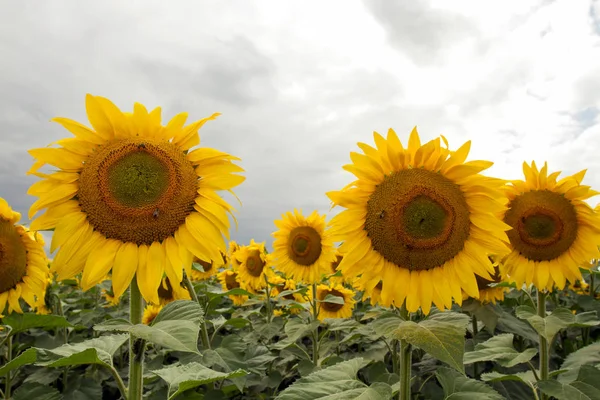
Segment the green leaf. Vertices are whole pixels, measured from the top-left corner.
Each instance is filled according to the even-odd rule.
[[[534,343],[539,343],[539,337],[536,331],[526,322],[519,319],[507,312],[500,311],[499,317],[496,325],[497,329],[503,332],[510,333],[520,336],[525,339],[532,341]]]
[[[3,324],[11,326],[11,335],[26,331],[32,328],[52,329],[64,327],[73,327],[64,317],[53,315],[43,315],[31,313],[17,314],[19,313],[11,313],[2,319]]]
[[[316,300],[319,302],[331,303],[335,304],[344,305],[344,298],[340,296],[336,296],[329,294],[322,300]]]
[[[4,376],[9,372],[21,366],[29,364],[33,364],[37,359],[37,354],[35,348],[29,348],[11,361],[0,368],[0,376]]]
[[[567,371],[557,377],[559,382],[568,383],[574,381],[578,375],[581,367],[587,365],[600,366],[600,341],[598,341],[580,349],[568,355],[560,368]]]
[[[537,381],[532,371],[529,370],[524,372],[519,372],[511,374],[504,374],[494,371],[487,373],[483,373],[481,376],[481,380],[487,382],[497,382],[509,380],[523,383],[532,388]]]
[[[37,354],[37,360],[36,365],[51,367],[57,367],[81,365],[94,364],[99,364],[108,367],[113,366],[112,357],[117,350],[128,340],[129,336],[125,334],[109,335],[87,340],[79,343],[63,345],[54,349],[46,349],[36,348]]]
[[[286,324],[284,328],[287,338],[280,340],[272,346],[275,349],[283,349],[294,344],[298,340],[311,332],[320,325],[320,321],[314,321],[308,324],[307,324],[298,318],[290,318]]]
[[[392,387],[385,383],[377,382],[370,386],[370,387],[356,378],[357,374],[360,369],[369,363],[361,358],[357,358],[339,363],[327,368],[313,372],[307,376],[299,379],[279,394],[275,400],[312,400],[316,399],[339,400],[389,400],[392,396]]]
[[[474,351],[465,353],[464,358],[464,364],[469,364],[482,361],[495,361],[502,366],[508,368],[518,364],[526,362],[532,359],[538,353],[537,349],[530,348],[521,353],[517,352],[513,346],[514,334],[500,334],[489,339],[485,342],[476,345]]]
[[[191,321],[200,324],[203,320],[204,312],[202,308],[197,302],[189,300],[176,300],[164,306],[164,307],[158,314],[153,322],[153,325],[162,321],[177,320]]]
[[[491,387],[480,381],[468,378],[461,374],[449,368],[441,367],[436,372],[436,376],[442,387],[445,395],[444,399],[459,400],[503,400],[504,398]]]
[[[478,301],[474,299],[469,299],[465,301],[464,300],[461,308],[465,311],[475,316],[480,322],[481,320],[492,335],[495,330],[496,326],[498,322],[499,316],[496,312],[494,308],[491,304],[482,304]]]
[[[563,383],[553,380],[538,381],[538,385],[545,394],[552,396],[559,400],[600,400],[600,370],[589,366],[581,366],[577,380],[570,383]]]
[[[594,326],[600,323],[597,319],[595,312],[580,313],[579,318],[572,314],[571,310],[564,308],[557,308],[549,315],[544,318],[538,315],[533,307],[529,306],[519,306],[516,310],[516,316],[521,319],[527,320],[537,332],[551,342],[556,334],[562,329],[572,326]]]
[[[249,373],[240,369],[232,372],[224,373],[215,371],[197,362],[184,365],[176,365],[153,371],[152,372],[160,377],[168,383],[169,387],[169,399],[173,399],[180,394],[186,391],[208,383],[245,376]]]
[[[375,319],[368,324],[379,336],[388,336],[392,334],[400,325],[404,320],[394,313],[389,312],[377,315]]]
[[[444,362],[460,372],[464,373],[463,357],[465,344],[465,329],[471,318],[463,314],[448,311],[431,315],[429,319],[417,323],[410,321],[404,321],[400,325],[390,336],[394,338],[404,340],[415,346],[420,348],[439,360]]]
[[[57,389],[44,385],[37,383],[32,382],[30,383],[26,383],[20,386],[14,393],[11,399],[14,400],[61,400],[64,398],[61,394]]]

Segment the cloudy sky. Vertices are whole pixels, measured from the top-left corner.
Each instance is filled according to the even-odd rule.
[[[108,97],[124,110],[131,110],[134,102],[163,107],[163,120],[186,110],[195,121],[219,110],[223,115],[200,130],[203,144],[240,156],[248,178],[236,192],[244,203],[239,212],[240,228],[231,236],[244,244],[252,238],[270,244],[274,218],[291,209],[330,211],[326,191],[339,189],[353,178],[341,169],[360,140],[371,144],[373,130],[384,133],[392,126],[404,142],[415,124],[425,140],[444,134],[454,149],[470,138],[473,142],[470,159],[489,159],[496,163],[488,173],[505,178],[520,178],[523,160],[549,161],[549,169],[572,173],[587,167],[586,183],[600,190],[600,1],[544,1],[530,0],[502,1],[314,1],[88,1],[21,2],[0,0],[0,195],[25,215],[34,198],[25,193],[35,178],[24,176],[33,161],[25,150],[44,146],[70,134],[48,120],[56,115],[86,122],[84,99],[86,93]]]

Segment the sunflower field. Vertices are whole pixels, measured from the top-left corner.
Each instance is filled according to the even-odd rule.
[[[160,107],[150,111],[137,102],[131,112],[123,112],[106,98],[88,95],[84,101],[90,126],[62,117],[53,119],[70,134],[45,148],[31,149],[32,165],[28,173],[38,178],[27,193],[37,198],[29,210],[29,227],[18,224],[22,216],[0,197],[0,397],[13,400],[161,399],[176,400],[274,399],[278,400],[495,399],[600,400],[600,275],[600,208],[590,206],[590,199],[599,193],[583,183],[585,170],[568,177],[532,162],[524,162],[522,180],[507,180],[485,174],[491,161],[467,161],[471,142],[452,148],[443,136],[422,144],[416,128],[402,141],[392,129],[350,149],[350,163],[342,168],[355,176],[353,183],[325,194],[331,202],[331,216],[292,208],[273,224],[273,251],[266,250],[266,237],[239,244],[231,240],[239,204],[233,190],[245,180],[240,158],[200,144],[199,129],[220,114],[187,124],[187,113],[180,113],[163,125]],[[221,195],[227,193],[237,202],[228,202]]]

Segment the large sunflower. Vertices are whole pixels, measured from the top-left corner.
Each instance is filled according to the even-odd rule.
[[[157,292],[164,271],[172,281],[182,281],[182,266],[189,272],[193,255],[208,262],[222,258],[219,251],[227,251],[222,235],[228,236],[229,224],[227,214],[233,208],[217,194],[216,190],[229,190],[240,184],[245,178],[234,173],[244,171],[232,162],[238,158],[210,148],[190,149],[199,144],[198,130],[206,121],[216,119],[216,114],[185,126],[187,113],[178,114],[165,126],[161,126],[161,108],[148,112],[142,104],[135,103],[133,113],[123,113],[108,99],[86,95],[87,114],[93,130],[66,118],[53,119],[76,136],[58,141],[59,148],[51,147],[30,150],[30,154],[37,160],[30,172],[44,179],[32,185],[28,193],[40,197],[30,208],[30,217],[44,208],[45,213],[32,222],[32,229],[39,230],[55,229],[50,250],[59,249],[54,259],[53,268],[60,280],[72,277],[83,271],[82,287],[87,290],[99,282],[111,269],[115,297],[121,297],[135,275],[142,294],[148,302],[158,303]],[[37,171],[46,163],[60,170],[49,175]]]
[[[347,208],[330,221],[336,241],[344,241],[339,250],[345,255],[338,268],[344,275],[353,276],[364,275],[366,280],[378,278],[386,283],[381,292],[382,305],[402,305],[406,299],[406,308],[412,313],[420,307],[425,314],[429,314],[432,301],[439,309],[451,308],[453,298],[461,305],[463,288],[471,297],[478,297],[476,274],[489,279],[495,270],[487,260],[487,253],[504,254],[508,253],[506,231],[510,228],[496,216],[504,210],[505,198],[501,189],[503,181],[478,174],[493,164],[487,161],[465,161],[470,148],[470,141],[454,152],[442,147],[438,138],[422,145],[415,127],[411,133],[407,148],[403,147],[395,132],[390,128],[386,139],[375,131],[374,136],[376,148],[363,143],[358,144],[365,154],[351,153],[352,164],[343,167],[359,178],[342,190],[326,193],[334,204]]]
[[[239,279],[247,285],[247,287],[254,291],[258,291],[265,287],[266,287],[265,274],[267,270],[270,257],[266,252],[265,246],[265,242],[257,243],[252,239],[250,244],[246,246],[242,246],[236,254],[236,258],[239,262],[238,266],[234,268],[238,275]]]
[[[540,171],[533,161],[531,165],[523,163],[524,181],[516,180],[509,183],[505,189],[510,203],[503,217],[505,222],[513,228],[507,233],[513,250],[504,260],[507,275],[520,287],[523,283],[535,285],[539,289],[563,289],[566,281],[573,282],[582,277],[578,266],[588,264],[589,260],[600,257],[598,246],[600,242],[600,215],[584,201],[599,193],[581,184],[586,171],[582,171],[557,181],[560,171],[549,174],[546,162]]]
[[[283,215],[282,220],[276,220],[275,225],[280,229],[272,234],[275,238],[273,245],[274,250],[273,255],[275,267],[297,282],[313,283],[320,282],[322,275],[331,273],[331,264],[335,259],[335,252],[332,239],[326,227],[325,215],[320,215],[315,211],[305,218],[300,211],[294,210]]]
[[[33,309],[43,304],[49,275],[48,261],[43,248],[44,244],[42,236],[36,232],[28,231],[24,226],[16,224],[21,217],[20,213],[13,211],[6,201],[0,197],[0,315],[8,304],[8,313],[14,312],[23,313],[19,299],[24,300]]]
[[[353,291],[345,288],[339,284],[333,284],[329,285],[317,285],[317,299],[321,301],[318,307],[318,314],[317,318],[321,321],[328,318],[350,318],[355,305],[354,295]],[[322,301],[329,295],[343,298],[344,303],[342,304]]]

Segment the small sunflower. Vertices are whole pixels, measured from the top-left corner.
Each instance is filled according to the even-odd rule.
[[[318,309],[319,309],[317,318],[322,321],[328,318],[350,318],[355,305],[354,292],[346,288],[339,284],[334,284],[330,285],[317,285],[317,299],[322,301],[329,295],[343,298],[344,304],[331,303],[327,302],[320,302]]]
[[[44,240],[39,233],[27,230],[24,226],[15,224],[20,220],[20,213],[13,211],[6,201],[0,197],[0,314],[8,307],[8,313],[14,312],[23,313],[19,299],[24,300],[33,309],[40,305],[40,301],[44,301],[49,275],[48,262],[44,250]]]
[[[273,285],[273,297],[279,296],[282,292],[289,291],[295,291],[297,288],[296,282],[290,279],[285,279],[277,275],[269,276],[269,282]],[[282,298],[286,300],[292,300],[299,303],[303,303],[307,301],[304,296],[299,292],[284,295]]]
[[[559,290],[564,288],[566,281],[573,282],[582,278],[579,266],[599,257],[598,245],[600,241],[600,214],[592,209],[585,201],[599,193],[581,184],[585,174],[585,170],[557,181],[560,172],[548,173],[547,163],[539,171],[534,161],[532,164],[523,163],[524,180],[515,180],[506,185],[506,193],[509,200],[508,208],[503,217],[504,221],[513,228],[507,233],[513,251],[505,257],[503,262],[506,268],[506,273],[518,286],[534,284],[538,289],[552,290],[554,286]]]
[[[273,255],[275,267],[297,282],[314,283],[320,282],[322,275],[331,273],[331,264],[335,259],[335,252],[332,239],[326,227],[325,215],[320,215],[315,211],[305,218],[300,211],[294,210],[283,215],[282,220],[275,221],[278,230],[272,234],[275,238],[273,245],[274,250]]]
[[[238,275],[238,279],[246,284],[246,286],[254,291],[258,291],[266,287],[265,274],[268,268],[268,260],[269,258],[265,248],[265,242],[257,243],[252,240],[248,246],[242,246],[236,254],[236,258],[239,262],[238,266],[234,268]]]
[[[191,297],[188,291],[181,283],[173,285],[168,277],[163,277],[163,278],[157,292],[159,300],[159,305],[165,305],[172,302],[176,300],[191,300]]]
[[[327,193],[334,206],[339,205],[346,208],[330,221],[335,241],[344,241],[339,250],[345,255],[338,268],[349,277],[363,275],[366,281],[377,280],[385,282],[381,294],[381,304],[401,306],[405,301],[408,311],[415,312],[420,306],[424,314],[429,314],[432,302],[441,310],[452,307],[452,298],[459,304],[463,303],[461,288],[474,298],[478,296],[476,275],[489,279],[495,270],[487,261],[487,253],[504,254],[508,253],[506,230],[511,229],[497,217],[505,208],[505,197],[502,191],[504,181],[483,176],[479,173],[493,165],[487,161],[466,161],[470,148],[469,141],[453,152],[442,146],[439,137],[422,145],[416,127],[411,133],[407,148],[403,147],[395,132],[390,128],[386,138],[374,132],[375,147],[362,143],[357,144],[365,154],[350,153],[352,164],[343,167],[359,178],[341,190]]]
[[[149,304],[145,307],[142,318],[142,323],[146,325],[150,325],[155,319],[163,308],[163,305],[159,305]]]
[[[222,286],[224,291],[228,291],[233,289],[240,288],[245,289],[240,282],[237,272],[233,270],[225,270],[217,274],[217,276]],[[233,301],[234,305],[242,305],[248,300],[248,296],[244,295],[229,295],[229,298]]]
[[[381,295],[383,288],[383,282],[377,277],[373,278],[375,279],[365,280],[359,278],[354,281],[353,287],[358,291],[363,291],[362,301],[369,299],[370,305],[375,306],[381,303]]]
[[[102,296],[105,300],[108,303],[103,307],[112,307],[117,306],[120,302],[120,298],[115,296],[113,291],[111,287],[111,290],[102,289]]]
[[[143,297],[149,302],[158,302],[157,292],[164,272],[173,281],[181,281],[184,267],[188,273],[194,256],[206,261],[220,259],[219,250],[226,251],[223,235],[228,237],[229,223],[227,212],[232,213],[233,208],[216,193],[221,190],[230,190],[244,181],[245,177],[235,174],[244,170],[232,162],[238,158],[211,148],[191,148],[199,144],[198,130],[208,121],[217,118],[218,113],[185,126],[187,113],[178,114],[165,126],[161,125],[161,108],[148,112],[142,104],[135,103],[133,113],[124,113],[106,98],[86,95],[86,111],[93,130],[67,118],[53,118],[76,137],[59,140],[56,147],[39,148],[28,151],[37,160],[29,172],[44,179],[33,184],[27,193],[39,197],[29,209],[30,218],[44,208],[46,212],[32,222],[32,230],[54,230],[50,251],[57,251],[52,268],[61,280],[73,277],[82,272],[82,288],[86,290],[97,284],[111,270],[115,295],[120,298],[135,275]],[[59,171],[48,175],[38,171],[45,163],[56,167]]]
[[[590,293],[589,286],[589,284],[583,280],[578,280],[571,285],[571,289],[576,293],[580,295],[585,295]]]
[[[496,258],[490,255],[489,260],[494,267],[495,271],[491,279],[487,279],[477,276],[477,283],[479,292],[478,301],[482,304],[490,303],[494,304],[498,301],[504,300],[504,294],[510,290],[510,289],[506,287],[490,286],[490,284],[495,284],[503,282],[505,274],[502,272],[503,268]],[[463,292],[463,301],[470,297]]]
[[[235,268],[239,267],[240,261],[238,261],[237,256],[240,249],[240,247],[237,242],[233,241],[230,241],[228,247],[228,254],[232,267]]]
[[[341,276],[331,276],[327,279],[333,283],[351,283],[352,279],[350,277],[343,275],[341,271],[338,268],[343,258],[342,252],[341,254],[337,248],[335,254],[335,259],[330,263],[331,269],[331,274],[337,274]]]
[[[194,256],[193,263],[203,268],[201,272],[194,264],[191,270],[190,277],[191,281],[201,281],[206,280],[217,274],[219,268],[227,263],[227,258],[225,254],[221,252],[222,258],[221,260],[214,260],[211,262],[203,261]]]

